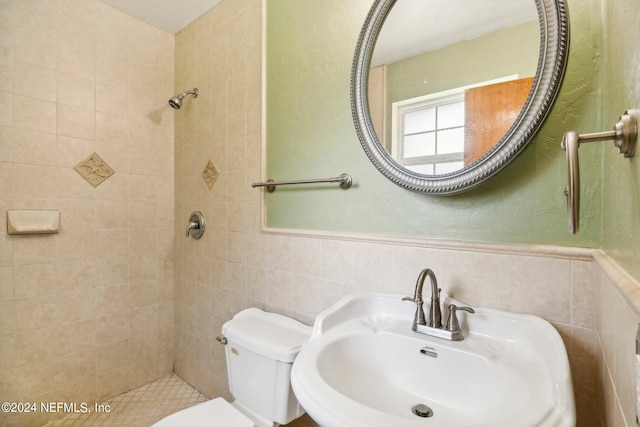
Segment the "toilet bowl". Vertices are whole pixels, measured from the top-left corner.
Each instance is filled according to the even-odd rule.
[[[240,312],[222,326],[222,333],[224,337],[229,388],[235,400],[230,403],[219,397],[172,414],[155,423],[152,427],[271,427],[288,423],[304,414],[304,410],[297,401],[290,383],[290,375],[293,362],[303,345],[310,337],[312,328],[293,319],[278,314],[265,312],[256,308],[250,308]]]

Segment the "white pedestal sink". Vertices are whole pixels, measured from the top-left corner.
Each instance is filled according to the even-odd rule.
[[[416,427],[421,426],[464,427],[575,427],[575,411],[573,390],[566,350],[558,333],[549,323],[538,317],[476,307],[476,314],[459,314],[465,340],[454,342],[415,333],[411,328],[416,305],[401,301],[403,295],[370,293],[348,296],[318,316],[311,339],[303,348],[294,363],[292,374],[293,389],[299,401],[313,419],[324,427]],[[458,301],[445,299],[446,304]]]

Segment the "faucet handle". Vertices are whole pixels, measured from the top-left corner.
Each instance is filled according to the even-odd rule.
[[[447,322],[446,327],[447,331],[456,332],[461,330],[458,319],[457,318],[456,311],[459,310],[465,311],[473,314],[475,311],[470,307],[458,307],[454,304],[449,304],[448,309],[449,307],[449,313]]]
[[[423,301],[420,295],[417,295],[413,297],[403,297],[402,300],[412,302],[416,304],[416,311],[414,317],[413,324],[415,329],[415,325],[426,325],[426,320],[423,307]]]
[[[186,229],[186,237],[191,236],[196,239],[200,239],[205,231],[205,227],[204,218],[201,212],[197,211],[193,211],[191,215],[189,221],[190,221]],[[193,230],[193,233],[190,232]]]

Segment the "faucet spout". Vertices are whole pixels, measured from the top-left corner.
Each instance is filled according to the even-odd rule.
[[[431,298],[428,326],[436,328],[441,328],[442,326],[441,317],[442,319],[440,304],[440,289],[438,288],[437,281],[435,274],[431,269],[424,269],[420,274],[418,281],[424,282],[425,278],[429,277],[431,288]],[[421,287],[422,289],[422,282]]]
[[[437,328],[442,328],[439,294],[440,290],[437,286],[437,281],[434,273],[430,268],[425,268],[420,273],[417,280],[413,298],[409,297],[402,298],[404,299],[402,300],[411,301],[417,304],[417,309],[414,318],[414,328],[418,325],[424,325]],[[422,297],[424,282],[427,277],[429,277],[431,286],[431,293],[432,293],[430,306],[429,321],[428,323],[426,319],[423,308],[423,297]]]

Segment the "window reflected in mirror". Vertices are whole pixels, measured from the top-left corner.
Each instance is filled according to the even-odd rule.
[[[411,171],[428,175],[439,175],[454,172],[482,158],[507,132],[514,122],[525,103],[533,82],[533,78],[519,79],[517,75],[409,99],[392,103],[391,140],[382,142],[396,161],[402,166]],[[380,135],[385,135],[379,128],[381,122],[373,123]]]

